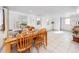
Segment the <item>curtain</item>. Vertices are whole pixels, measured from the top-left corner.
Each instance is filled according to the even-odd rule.
[[[4,10],[0,9],[0,31],[4,30],[3,29],[3,11]]]
[[[5,12],[3,8],[1,8],[0,11],[0,31],[5,31]]]

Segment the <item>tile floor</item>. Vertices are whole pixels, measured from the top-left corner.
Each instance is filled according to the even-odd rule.
[[[51,31],[49,32],[48,33],[48,45],[46,49],[45,50],[44,46],[40,47],[40,48],[39,52],[42,53],[79,53],[79,43],[76,43],[72,41],[73,37],[72,39],[72,33],[71,32],[61,31]],[[37,53],[37,51],[33,46],[32,53]],[[2,50],[2,52],[3,52],[3,51]]]
[[[72,33],[63,31],[53,31],[55,32],[51,31],[49,32],[48,33],[48,45],[46,50],[44,47],[41,47],[40,49],[40,53],[78,53],[79,51],[79,44],[72,41],[73,37],[72,39]],[[37,52],[34,47],[32,52],[34,53]]]

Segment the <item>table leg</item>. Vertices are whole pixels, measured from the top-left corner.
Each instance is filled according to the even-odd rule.
[[[46,36],[46,42],[45,40],[46,43],[46,47],[47,45],[47,33]]]
[[[10,53],[11,51],[11,44],[6,44],[4,47],[4,52],[6,53]]]

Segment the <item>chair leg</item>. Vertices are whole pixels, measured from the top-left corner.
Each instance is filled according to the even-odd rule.
[[[46,48],[47,46],[47,37],[45,35],[44,39],[44,43],[43,41],[44,44]]]
[[[37,52],[39,53],[39,45],[36,45]]]
[[[37,52],[39,53],[39,48],[37,48]]]
[[[46,42],[46,48],[47,46],[47,35],[46,33],[45,44]]]
[[[30,48],[30,54],[32,52],[32,48]]]
[[[4,51],[7,53],[11,53],[12,49],[12,45],[10,44],[6,44],[4,47]]]
[[[46,48],[47,46],[47,38],[46,40]]]

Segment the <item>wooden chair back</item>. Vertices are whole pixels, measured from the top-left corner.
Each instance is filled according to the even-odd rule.
[[[18,39],[17,42],[17,51],[19,52],[23,52],[27,50],[27,49],[31,49],[30,50],[31,53],[32,45],[32,40],[30,36],[25,36],[21,37],[16,38]]]

